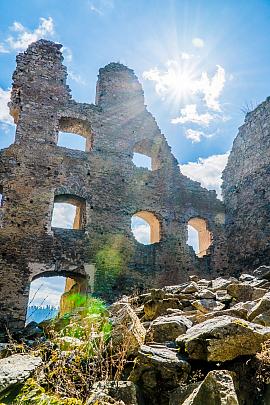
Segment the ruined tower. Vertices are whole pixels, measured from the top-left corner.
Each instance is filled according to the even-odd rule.
[[[24,325],[30,284],[33,279],[43,276],[62,275],[74,279],[78,285],[88,284],[90,290],[108,299],[137,288],[175,283],[186,280],[190,273],[205,275],[228,272],[226,246],[224,239],[224,209],[214,192],[208,191],[181,174],[178,164],[152,115],[146,109],[142,87],[133,71],[118,63],[112,63],[99,70],[95,104],[78,103],[72,99],[66,81],[66,69],[62,63],[61,46],[49,41],[41,40],[30,45],[27,51],[17,56],[17,67],[14,73],[10,110],[17,126],[15,143],[6,149],[0,151],[0,191],[3,197],[0,212],[0,323],[2,330],[6,324],[11,329]],[[51,227],[53,207],[56,202],[68,202],[76,207],[76,216],[73,229],[60,229]],[[147,220],[151,227],[152,245],[143,245],[136,241],[131,230],[131,217],[135,214]],[[86,138],[86,151],[80,151],[57,146],[59,131],[74,133]],[[190,220],[201,236],[201,253],[198,258],[187,244],[187,226]],[[132,161],[134,151],[151,157],[152,170],[136,167]]]

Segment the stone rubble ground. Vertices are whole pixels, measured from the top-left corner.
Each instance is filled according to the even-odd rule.
[[[270,390],[268,384],[256,385],[254,369],[255,354],[260,352],[262,344],[270,339],[270,267],[262,266],[251,275],[243,273],[239,279],[233,278],[226,279],[221,277],[211,280],[200,279],[196,276],[191,276],[190,281],[179,285],[150,290],[138,296],[124,297],[109,308],[113,326],[112,333],[113,347],[118,348],[127,344],[127,354],[133,365],[126,377],[128,381],[102,381],[94,386],[87,404],[164,405],[235,405],[270,404]],[[0,360],[0,392],[8,387],[26,380],[39,365],[41,360],[28,355],[17,354]],[[1,345],[2,354],[6,349],[6,345]]]

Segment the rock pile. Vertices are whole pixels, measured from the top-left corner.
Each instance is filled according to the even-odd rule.
[[[212,280],[200,279],[196,276],[191,276],[189,282],[160,289],[154,289],[135,297],[125,297],[121,300],[122,310],[130,315],[133,309],[132,321],[129,326],[135,335],[141,334],[142,325],[146,331],[143,346],[138,339],[133,368],[128,379],[135,383],[143,395],[146,404],[168,404],[172,405],[189,404],[211,405],[224,404],[266,404],[267,385],[259,384],[258,362],[254,354],[261,351],[262,344],[270,339],[270,267],[262,266],[252,274],[242,274],[239,279],[232,277],[228,279],[220,277]],[[139,320],[141,325],[137,331]]]
[[[270,338],[270,267],[262,266],[252,274],[242,274],[239,279],[232,277],[228,279],[220,277],[212,280],[200,279],[196,276],[191,276],[189,282],[159,289],[152,289],[141,295],[123,298],[108,308],[113,328],[111,335],[113,349],[125,351],[128,360],[121,377],[122,381],[101,381],[93,386],[90,397],[85,404],[152,405],[265,405],[270,404],[270,349],[264,356],[264,363],[257,354]],[[8,386],[7,379],[2,373],[7,373],[5,364],[13,361],[12,356],[0,360],[0,386],[2,380],[2,390]],[[17,383],[21,381],[24,375],[19,366]],[[27,367],[25,377],[29,376],[31,370]],[[16,383],[13,371],[11,384]],[[38,365],[39,360],[35,360],[33,368]]]

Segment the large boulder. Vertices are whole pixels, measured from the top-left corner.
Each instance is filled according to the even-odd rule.
[[[263,342],[270,338],[270,329],[241,319],[228,316],[220,316],[220,317],[207,320],[188,329],[185,335],[179,336],[176,341],[182,351],[188,354],[191,359],[205,360],[209,361],[222,362],[233,359],[239,356],[246,355],[253,355],[259,350]]]
[[[212,281],[212,291],[216,291],[222,289],[226,289],[231,283],[236,282],[237,282],[237,280],[233,278],[227,279],[220,277],[217,278],[213,280]]]
[[[164,298],[166,299],[155,300],[157,299],[152,299],[148,301],[144,304],[144,319],[145,321],[149,320],[153,320],[158,317],[164,315],[166,315],[169,308],[174,309],[182,309],[182,306],[183,307],[178,298]]]
[[[256,278],[259,279],[263,279],[270,280],[270,266],[263,265],[259,267],[253,272],[253,273]]]
[[[232,374],[226,370],[214,370],[209,372],[203,382],[196,388],[194,390],[189,397],[184,400],[184,402],[179,402],[179,404],[186,405],[237,405],[239,404],[236,393],[232,376]]]
[[[253,323],[255,323],[268,327],[270,327],[270,310],[265,312],[264,312],[260,314],[253,319]]]
[[[233,283],[228,286],[227,289],[228,294],[230,295],[238,301],[244,301],[242,302],[248,301],[252,301],[263,297],[267,291],[266,289],[254,287],[248,284],[242,283]]]
[[[0,393],[10,388],[15,385],[22,383],[36,370],[36,368],[40,366],[42,362],[42,358],[26,354],[15,354],[5,358],[0,359]]]
[[[261,314],[270,310],[270,293],[266,293],[262,298],[251,310],[248,315],[248,319],[251,321],[256,317]]]
[[[155,345],[149,346],[143,345],[139,351],[137,358],[136,358],[134,367],[130,375],[129,379],[140,386],[146,391],[150,391],[154,392],[161,389],[166,390],[170,390],[175,388],[182,382],[187,380],[190,369],[189,363],[183,359],[181,357],[176,350],[172,350],[162,345]]]
[[[226,306],[222,303],[213,299],[199,299],[201,300],[196,300],[192,302],[192,306],[198,310],[204,313],[207,313],[213,311],[223,310],[225,307]]]
[[[112,322],[113,329],[111,335],[113,348],[117,351],[120,350],[126,350],[127,356],[132,354],[136,354],[140,346],[144,343],[146,331],[135,312],[128,303],[124,303],[119,302],[110,306],[109,310]]]
[[[162,316],[157,318],[151,323],[150,327],[147,332],[146,337],[146,342],[150,342],[153,341],[158,343],[162,343],[170,341],[174,341],[180,335],[185,333],[188,328],[192,326],[192,322],[184,316],[178,315],[168,315],[166,316]]]

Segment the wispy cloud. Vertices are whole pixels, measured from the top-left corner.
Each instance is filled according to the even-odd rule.
[[[90,11],[96,14],[101,16],[105,14],[108,10],[110,10],[114,8],[114,0],[92,0],[88,2]]]
[[[79,84],[84,85],[86,84],[85,79],[84,81],[80,74],[75,73],[75,72],[70,69],[69,68],[68,73],[69,78]]]
[[[171,123],[176,124],[181,123],[179,124],[184,124],[189,122],[200,125],[208,125],[214,118],[214,116],[208,112],[201,114],[198,113],[196,104],[190,104],[192,105],[187,105],[179,111],[181,112],[180,116],[171,120]]]
[[[62,49],[62,53],[65,60],[65,62],[70,63],[72,62],[73,56],[72,51],[69,47],[63,46]]]
[[[0,52],[10,52],[14,50],[17,51],[23,50],[27,48],[29,44],[36,41],[41,38],[51,38],[54,34],[54,23],[52,17],[45,18],[41,17],[39,24],[33,31],[29,29],[19,22],[15,21],[9,29],[10,33],[7,37],[0,45]]]
[[[10,100],[10,90],[5,90],[0,87],[0,122],[3,124],[13,124],[13,122],[12,118],[9,113],[8,103]]]
[[[192,41],[193,46],[197,48],[203,48],[205,44],[203,39],[202,38],[196,37],[197,38],[193,38]]]
[[[208,158],[199,158],[197,162],[189,162],[186,164],[180,165],[180,169],[183,174],[187,176],[193,180],[200,182],[202,186],[210,190],[216,190],[218,196],[221,200],[221,188],[222,180],[221,178],[222,172],[226,165],[229,153],[224,154],[216,155],[209,156]]]

